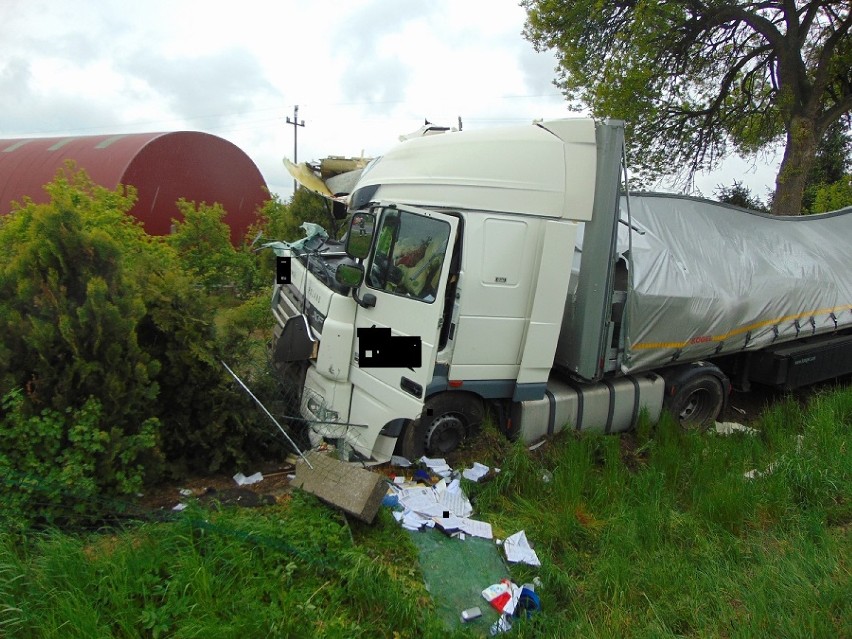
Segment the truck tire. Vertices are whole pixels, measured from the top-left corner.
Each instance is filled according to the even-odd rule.
[[[397,449],[401,455],[409,459],[416,459],[425,454],[431,456],[443,456],[457,449],[464,439],[477,432],[483,421],[485,410],[482,399],[473,394],[460,392],[439,393],[427,400],[422,416],[408,424],[399,441]]]
[[[673,396],[667,398],[666,403],[668,409],[684,428],[689,429],[707,430],[716,420],[724,406],[725,396],[722,382],[718,377],[712,374],[703,374],[696,376],[677,387]]]

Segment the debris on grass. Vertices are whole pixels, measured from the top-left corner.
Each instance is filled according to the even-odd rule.
[[[531,546],[526,536],[525,531],[522,530],[514,534],[504,540],[503,545],[507,560],[513,563],[523,563],[534,566],[541,566],[540,561],[536,553]]]
[[[735,433],[740,432],[753,436],[759,434],[759,431],[753,428],[734,422],[716,422],[714,428],[715,433],[722,435],[731,435]]]
[[[239,472],[233,476],[233,478],[237,485],[240,486],[250,485],[261,482],[264,478],[262,472],[257,472],[247,477],[241,472]]]
[[[462,474],[464,478],[474,482],[478,482],[489,473],[490,467],[475,461],[472,467],[464,470]]]

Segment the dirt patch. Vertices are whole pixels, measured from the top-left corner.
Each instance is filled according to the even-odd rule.
[[[289,476],[294,472],[294,464],[270,464],[260,465],[247,474],[252,474],[259,471],[263,474],[263,480],[252,485],[238,486],[232,475],[224,474],[191,477],[181,481],[169,482],[148,488],[138,502],[144,508],[151,510],[171,510],[180,503],[186,503],[190,500],[196,500],[202,503],[210,503],[217,502],[224,505],[233,505],[250,507],[279,503],[287,499],[291,489]]]

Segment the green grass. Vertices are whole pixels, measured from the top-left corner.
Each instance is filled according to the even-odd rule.
[[[719,436],[682,431],[669,420],[624,437],[565,434],[531,453],[522,444],[494,446],[502,472],[490,483],[467,486],[479,517],[491,522],[500,538],[524,528],[543,562],[540,569],[513,565],[512,578],[519,583],[541,577],[542,612],[511,630],[515,637],[852,637],[852,509],[851,388],[816,395],[805,409],[791,400],[771,407],[757,425],[760,435]],[[420,578],[414,547],[384,509],[375,525],[347,524],[341,515],[298,492],[288,504],[254,510],[190,511],[172,523],[144,523],[118,531],[72,534],[55,531],[0,536],[0,637],[444,637]],[[751,481],[742,476],[747,470],[773,470]],[[486,428],[486,441],[496,435]]]

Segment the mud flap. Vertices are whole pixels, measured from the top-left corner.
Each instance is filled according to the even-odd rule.
[[[276,332],[273,353],[273,362],[276,364],[288,362],[304,361],[312,357],[315,349],[316,341],[313,337],[305,315],[301,314],[288,319],[283,329],[276,328]]]

